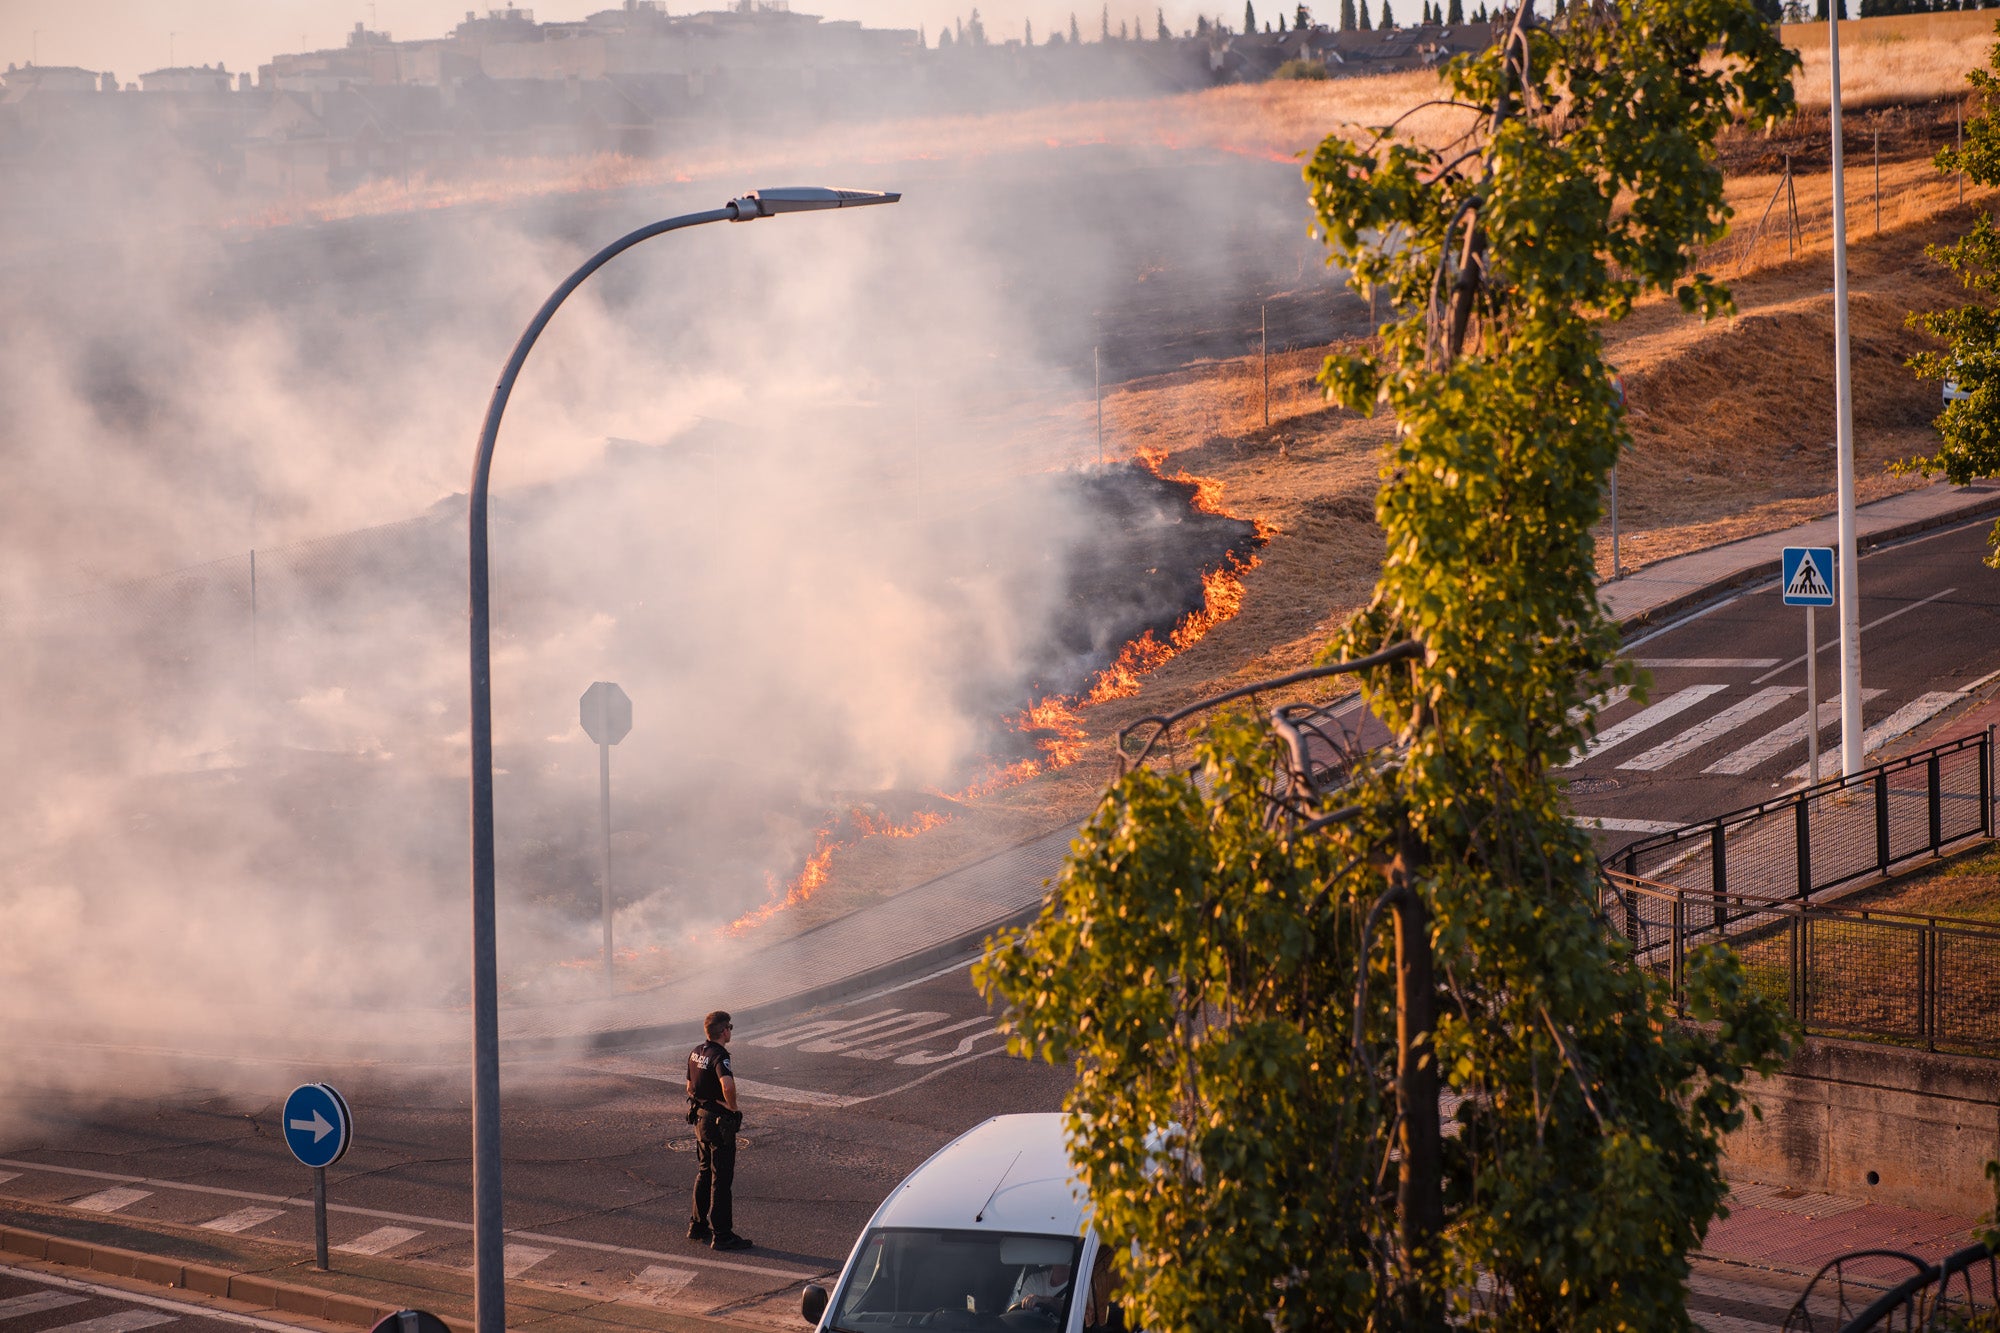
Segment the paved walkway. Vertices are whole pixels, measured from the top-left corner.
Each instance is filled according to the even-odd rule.
[[[1822,1266],[1836,1257],[1865,1249],[1897,1251],[1933,1263],[1976,1239],[1980,1219],[1889,1206],[1840,1196],[1740,1182],[1731,1190],[1730,1215],[1712,1225],[1697,1253],[1688,1307],[1696,1322],[1713,1333],[1760,1333],[1781,1328],[1787,1312]],[[1907,1261],[1884,1257],[1844,1265],[1849,1316],[1916,1271]],[[1809,1306],[1820,1328],[1840,1326],[1833,1287],[1815,1287]],[[1983,1267],[1976,1276],[1977,1295],[1990,1303],[1992,1295]]]

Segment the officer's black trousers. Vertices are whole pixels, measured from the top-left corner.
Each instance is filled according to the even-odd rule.
[[[733,1180],[737,1146],[735,1133],[725,1131],[705,1112],[700,1121],[696,1150],[699,1170],[693,1193],[693,1221],[706,1224],[717,1238],[733,1236]]]

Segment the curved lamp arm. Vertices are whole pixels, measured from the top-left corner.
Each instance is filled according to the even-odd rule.
[[[490,667],[488,500],[490,469],[501,418],[527,355],[563,301],[606,262],[640,242],[674,230],[718,221],[745,222],[786,213],[898,202],[899,193],[810,187],[757,190],[720,208],[662,220],[634,230],[597,252],[555,289],[520,336],[496,384],[480,435],[469,496],[470,685],[472,925],[475,1313],[476,1333],[505,1333],[497,1000],[497,966]]]

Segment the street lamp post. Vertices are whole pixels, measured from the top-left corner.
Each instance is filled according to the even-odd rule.
[[[756,190],[719,208],[675,217],[641,227],[600,250],[557,287],[522,333],[495,386],[479,439],[469,497],[470,743],[473,1053],[473,1149],[475,1277],[475,1322],[477,1333],[505,1333],[498,1041],[488,539],[489,477],[498,428],[513,387],[529,351],[564,300],[603,264],[640,242],[671,231],[712,222],[745,222],[787,213],[897,202],[901,194],[817,187]]]

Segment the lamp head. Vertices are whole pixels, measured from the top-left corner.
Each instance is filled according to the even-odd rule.
[[[733,221],[747,221],[789,213],[899,202],[900,192],[803,186],[756,190],[741,198],[732,200],[728,206],[737,213]]]

